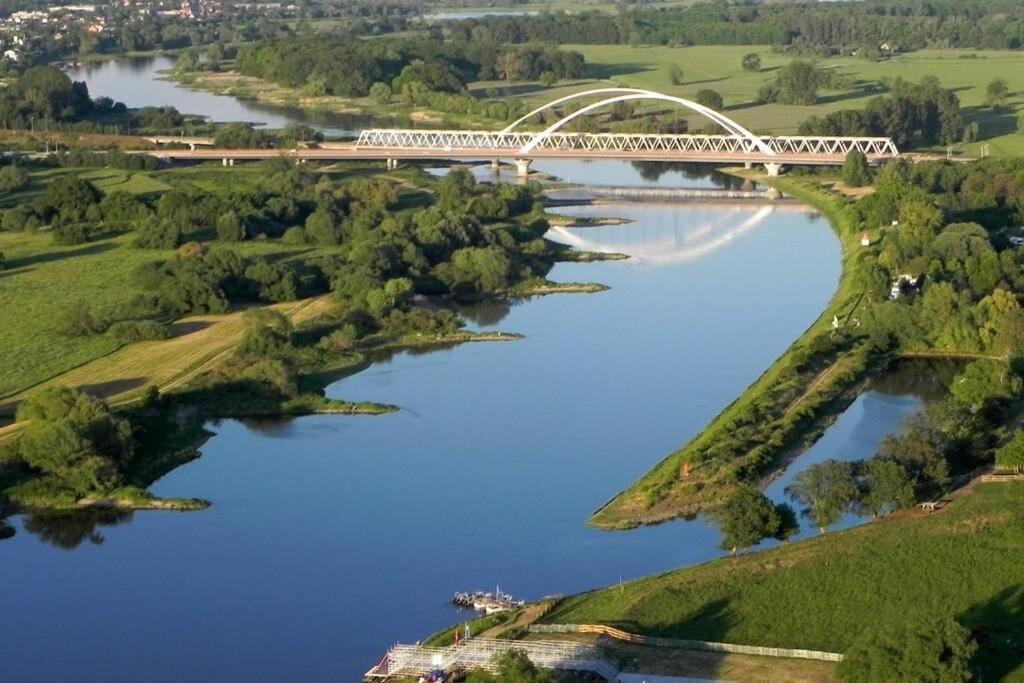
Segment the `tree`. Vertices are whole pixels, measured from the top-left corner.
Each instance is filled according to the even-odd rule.
[[[930,617],[898,624],[887,623],[863,629],[861,634],[836,667],[838,678],[845,683],[956,683],[971,680],[970,660],[978,647],[969,631],[951,617],[938,618]]]
[[[898,434],[885,436],[879,446],[877,456],[895,461],[903,465],[914,480],[918,496],[925,498],[941,493],[949,483],[949,466],[945,456],[946,446],[946,438],[926,415],[917,414],[906,418],[902,431]]]
[[[511,649],[503,653],[494,656],[494,662],[497,668],[497,674],[491,674],[481,669],[477,669],[471,672],[465,683],[551,683],[553,679],[549,671],[537,667],[522,650]]]
[[[79,497],[94,492],[105,492],[116,486],[119,480],[119,466],[127,463],[133,454],[135,445],[130,425],[125,420],[114,415],[104,403],[80,391],[63,387],[50,387],[30,396],[17,408],[17,421],[28,422],[18,443],[19,454],[27,465],[55,478]]]
[[[0,169],[0,192],[12,192],[24,189],[29,186],[29,176],[27,171],[23,168],[15,164],[9,164]]]
[[[820,76],[818,68],[811,62],[802,60],[794,60],[781,69],[777,81],[780,101],[787,104],[804,105],[812,105],[816,103]]]
[[[722,549],[730,549],[735,553],[737,549],[744,549],[754,545],[764,538],[774,536],[780,532],[782,520],[774,504],[756,488],[748,485],[740,485],[715,515],[723,535],[721,545]]]
[[[861,151],[854,149],[848,153],[842,167],[841,176],[845,184],[850,187],[863,187],[871,184],[872,178],[872,174],[866,157]]]
[[[860,496],[852,464],[848,462],[833,460],[827,460],[812,465],[797,474],[786,491],[794,500],[804,506],[804,514],[808,516],[823,533],[830,524],[839,520],[842,515],[847,513]]]
[[[1002,78],[996,78],[989,82],[986,89],[986,97],[985,102],[988,107],[994,110],[999,110],[1006,106],[1009,93],[1008,82]]]
[[[1024,431],[1018,431],[1012,440],[1000,448],[996,453],[995,459],[997,467],[1003,469],[1010,469],[1020,473],[1024,467]]]
[[[953,398],[973,412],[980,410],[990,401],[1002,399],[1010,399],[1020,393],[1021,379],[1005,364],[999,361],[987,360],[978,360],[967,364],[962,373],[955,377],[950,387],[950,392]]]
[[[218,217],[216,225],[218,240],[226,242],[239,242],[244,240],[246,236],[246,231],[245,226],[235,211],[229,211],[222,214]]]
[[[722,96],[717,92],[711,89],[700,89],[695,95],[694,100],[701,105],[717,111],[722,111],[724,104]]]
[[[375,82],[370,88],[369,94],[372,99],[379,104],[382,105],[390,103],[392,98],[392,89],[388,84],[381,82]]]
[[[877,458],[871,458],[863,466],[862,485],[863,489],[859,502],[863,510],[876,517],[882,513],[908,507],[915,502],[914,483],[904,466],[899,462]]]
[[[759,55],[755,53],[748,53],[742,58],[741,65],[742,69],[748,71],[760,71],[762,65],[762,61]]]
[[[684,73],[681,67],[676,64],[672,64],[670,68],[670,82],[674,85],[678,86],[684,84]]]
[[[319,245],[338,245],[341,241],[341,231],[334,218],[329,211],[322,207],[317,209],[306,218],[305,225],[305,236],[311,241]]]

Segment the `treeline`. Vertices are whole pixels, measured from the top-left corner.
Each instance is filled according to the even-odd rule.
[[[616,15],[594,12],[573,14],[547,13],[535,16],[487,17],[447,23],[446,30],[451,36],[464,40],[521,43],[537,41],[560,43],[648,43],[672,45],[763,44],[797,47],[820,56],[863,49],[875,55],[883,42],[901,49],[932,47],[965,47],[981,49],[1019,49],[1024,41],[1024,7],[1014,0],[976,1],[937,0],[925,3],[914,0],[881,0],[866,2],[747,4],[705,3],[683,8],[657,9],[637,9]]]
[[[961,141],[965,131],[959,100],[954,92],[941,86],[937,77],[927,75],[917,85],[899,78],[881,83],[889,90],[888,94],[871,99],[864,109],[851,109],[834,112],[823,117],[813,116],[801,123],[799,130],[800,135],[854,136],[878,136],[891,137],[900,148],[937,144],[948,145]]]
[[[351,37],[332,34],[313,34],[285,39],[262,41],[239,49],[236,66],[241,73],[269,80],[290,87],[301,87],[312,95],[367,96],[376,82],[398,92],[408,88],[453,93],[462,90],[469,81],[484,79],[535,79],[548,76],[556,80],[583,76],[583,59],[580,54],[551,48],[504,48],[499,44],[417,38],[361,41]]]

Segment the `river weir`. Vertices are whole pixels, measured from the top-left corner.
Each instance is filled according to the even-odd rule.
[[[621,225],[561,227],[549,237],[587,250],[626,253],[628,261],[558,264],[549,275],[554,281],[606,283],[608,292],[483,303],[461,309],[472,330],[520,332],[525,338],[504,344],[469,344],[440,350],[396,353],[327,388],[328,397],[398,404],[400,412],[376,417],[319,415],[286,420],[226,420],[212,425],[200,459],[171,472],[152,487],[160,496],[199,496],[214,503],[206,512],[16,516],[14,537],[0,542],[0,560],[11,589],[0,598],[10,628],[2,667],[9,680],[65,680],[82,674],[105,680],[358,680],[393,642],[411,642],[465,619],[446,596],[494,581],[528,601],[554,593],[568,594],[721,556],[717,529],[699,519],[624,532],[601,532],[583,524],[593,510],[695,434],[748,385],[817,318],[834,290],[840,267],[840,246],[822,216],[805,205],[763,202],[663,201],[620,202],[557,208],[571,218],[619,217]],[[922,402],[915,391],[888,385],[864,393],[805,456],[860,458]],[[680,168],[640,168],[624,162],[536,162],[537,170],[579,185],[744,191],[731,181]],[[102,82],[114,83],[119,69],[129,69],[136,105],[178,104],[179,89],[138,66],[115,65]],[[90,92],[120,98],[92,80]]]

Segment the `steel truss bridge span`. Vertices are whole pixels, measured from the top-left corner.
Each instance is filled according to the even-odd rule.
[[[491,155],[496,158],[583,157],[689,161],[815,164],[833,165],[842,162],[851,150],[861,151],[875,165],[900,154],[891,138],[865,137],[768,136],[757,138],[763,144],[754,146],[746,136],[730,134],[656,134],[551,132],[539,138],[539,133],[447,130],[369,129],[362,131],[352,149],[367,152],[391,152],[397,158],[432,153],[441,158]]]

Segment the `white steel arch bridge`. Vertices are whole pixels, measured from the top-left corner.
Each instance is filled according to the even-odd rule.
[[[601,88],[568,95],[538,107],[500,131],[461,130],[372,129],[361,131],[354,149],[390,153],[394,159],[433,154],[435,158],[515,158],[521,174],[527,174],[531,158],[604,158],[663,161],[764,164],[770,174],[776,175],[783,165],[840,165],[852,149],[863,152],[870,163],[877,164],[900,154],[891,138],[880,137],[758,136],[723,114],[693,101],[648,90],[631,88]],[[613,104],[636,101],[656,101],[668,103],[700,114],[725,130],[724,134],[607,133],[573,133],[560,130],[577,118]],[[562,117],[538,133],[515,130],[534,116],[568,102],[600,95],[604,97]]]

